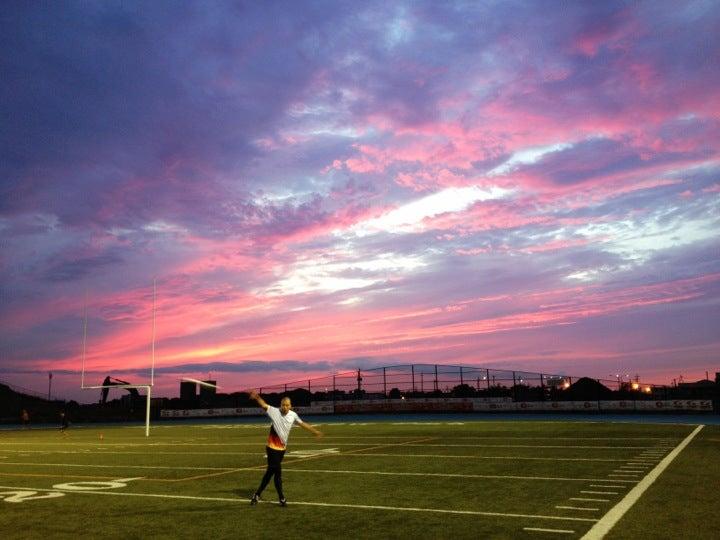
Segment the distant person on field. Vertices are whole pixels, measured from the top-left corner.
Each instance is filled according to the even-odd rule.
[[[21,421],[24,428],[28,428],[29,430],[30,424],[30,417],[28,411],[24,408],[21,413]]]
[[[257,504],[263,491],[273,476],[275,486],[281,506],[286,506],[286,500],[283,494],[281,472],[281,463],[283,459],[290,430],[296,424],[318,437],[322,437],[322,433],[311,425],[302,421],[298,415],[291,408],[291,401],[289,397],[285,397],[281,400],[280,409],[267,404],[256,391],[252,390],[249,394],[251,399],[255,400],[266,412],[272,422],[266,448],[267,468],[260,485],[251,498],[251,505]]]
[[[67,413],[63,411],[61,412],[60,413],[60,431],[65,435],[67,435],[67,430],[69,426],[69,421]]]

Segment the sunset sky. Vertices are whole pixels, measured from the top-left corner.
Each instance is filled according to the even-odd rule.
[[[8,2],[0,15],[0,381],[46,394],[51,370],[54,396],[96,402],[99,393],[79,390],[85,305],[87,309],[87,382],[97,384],[108,374],[139,384],[147,383],[152,341],[153,283],[156,279],[156,395],[176,397],[180,376],[213,377],[228,391],[361,368],[410,363],[459,364],[609,378],[625,372],[655,383],[699,379],[720,370],[720,5],[715,1],[580,2],[534,1],[110,2]]]

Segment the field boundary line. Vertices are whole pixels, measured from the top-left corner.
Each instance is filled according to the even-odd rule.
[[[642,495],[666,469],[670,464],[704,427],[704,425],[699,425],[676,447],[630,491],[594,525],[582,538],[582,540],[600,540],[608,533],[623,516],[639,499]]]
[[[596,522],[598,519],[588,518],[507,513],[467,510],[459,510],[428,508],[398,507],[376,505],[361,505],[342,503],[329,503],[302,501],[291,501],[291,505],[351,508],[391,511],[418,512],[499,517],[524,518],[565,521]],[[123,492],[118,491],[74,490],[39,488],[21,488],[23,489],[48,492],[59,492],[77,494],[157,498],[170,499],[227,502],[236,503],[247,505],[247,499],[242,498],[214,497],[207,497],[183,495]],[[0,486],[0,489],[18,489],[18,486]],[[262,501],[265,504],[277,504],[279,503]]]

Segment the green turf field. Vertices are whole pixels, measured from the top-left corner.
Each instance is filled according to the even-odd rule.
[[[152,427],[150,438],[144,438],[144,427],[72,426],[65,437],[56,430],[0,431],[0,530],[5,538],[330,538],[579,538],[589,532],[599,539],[607,529],[606,538],[716,538],[720,527],[720,426],[673,425],[588,422],[500,421],[416,422],[409,416],[404,422],[330,423],[320,426],[327,436],[318,440],[296,427],[282,468],[287,507],[278,506],[272,482],[257,507],[247,502],[264,472],[264,445],[268,429],[266,424],[163,424]]]

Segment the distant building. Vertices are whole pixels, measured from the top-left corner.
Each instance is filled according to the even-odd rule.
[[[188,381],[182,381],[180,384],[180,399],[185,400],[191,401],[196,399],[197,395],[197,387],[196,383]]]
[[[580,401],[593,400],[605,400],[612,399],[613,394],[611,390],[596,380],[586,377],[582,377],[562,392],[563,399]]]
[[[681,399],[713,399],[716,394],[717,382],[710,380],[705,379],[694,382],[684,383],[678,383],[677,388],[678,397]]]
[[[678,388],[696,389],[699,388],[714,388],[716,383],[714,381],[703,379],[695,382],[687,382],[689,383],[682,382],[678,383]]]
[[[214,387],[200,386],[200,400],[207,400],[214,397],[216,394],[216,388]],[[207,380],[202,382],[208,383],[212,385],[216,385],[218,383],[214,380]]]

